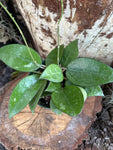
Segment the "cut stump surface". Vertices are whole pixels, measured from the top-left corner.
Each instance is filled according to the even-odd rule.
[[[73,117],[73,118],[65,114],[60,115],[62,116],[57,115],[50,110],[48,109],[42,108],[38,105],[33,116],[28,106],[19,113],[9,120],[8,115],[8,105],[10,96],[13,89],[16,85],[22,78],[26,76],[26,74],[23,74],[14,80],[8,83],[4,91],[3,89],[1,90],[0,103],[0,141],[9,149],[14,148],[12,149],[17,150],[19,146],[20,147],[25,149],[30,148],[32,148],[32,150],[44,149],[46,150],[55,149],[61,150],[66,149],[71,150],[75,148],[77,148],[78,144],[81,144],[82,140],[88,136],[87,130],[90,126],[94,120],[96,113],[100,111],[101,109],[101,105],[100,103],[101,97],[90,97],[86,100],[82,113],[77,116],[78,117]]]

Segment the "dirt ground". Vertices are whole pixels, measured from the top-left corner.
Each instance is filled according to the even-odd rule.
[[[82,144],[78,146],[79,147],[75,150],[113,150],[113,83],[112,83],[104,86],[102,86],[105,96],[102,100],[102,111],[98,113],[95,119],[95,120],[91,126],[88,131],[89,138],[87,140],[83,140]],[[0,47],[3,46],[3,45],[11,42],[12,43],[22,43],[22,40],[19,34],[15,29],[15,28],[12,23],[8,18],[7,20],[7,14],[6,16],[3,10],[2,12],[0,8]],[[0,88],[4,86],[8,82],[12,79],[12,77],[11,75],[14,70],[13,70],[5,65],[4,63],[0,61]],[[0,150],[5,150],[5,147],[0,144]],[[8,29],[10,28],[13,32],[12,32]],[[21,150],[20,147],[19,150]],[[20,18],[19,15],[18,17]],[[11,34],[12,33],[14,34]]]

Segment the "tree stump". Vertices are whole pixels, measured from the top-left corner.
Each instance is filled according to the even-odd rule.
[[[43,108],[37,105],[34,115],[31,112],[28,106],[19,113],[9,120],[8,115],[8,105],[10,96],[12,91],[15,86],[22,78],[26,76],[26,74],[23,74],[14,80],[8,83],[4,90],[3,89],[1,90],[0,103],[0,141],[9,149],[18,150],[18,146],[24,149],[32,148],[30,149],[35,150],[41,149],[44,150],[54,150],[52,149],[58,150],[56,149],[61,150],[66,149],[71,150],[77,147],[79,143],[80,145],[83,139],[88,137],[88,133],[87,131],[90,125],[91,125],[95,118],[96,113],[101,110],[101,105],[100,103],[101,97],[90,97],[86,100],[82,113],[80,113],[77,117],[73,117],[73,118],[65,114],[60,115],[62,116],[57,115],[50,110],[48,109]]]
[[[79,56],[84,57],[89,57],[97,59],[105,63],[110,65],[113,59],[113,24],[112,26],[113,18],[113,1],[111,0],[63,0],[64,4],[64,11],[60,26],[60,38],[61,44],[67,45],[72,41],[76,39],[79,39],[79,45],[78,43],[79,51]],[[39,52],[42,57],[42,58],[46,57],[49,52],[57,45],[57,25],[61,12],[61,7],[60,0],[15,0],[16,3],[22,15],[31,34],[37,51]]]

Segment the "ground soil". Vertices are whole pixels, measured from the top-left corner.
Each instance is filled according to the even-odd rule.
[[[113,83],[109,84],[108,84],[102,87],[104,92],[105,96],[102,100],[102,111],[98,113],[95,119],[95,120],[91,126],[88,131],[89,136],[87,140],[83,140],[82,144],[80,145],[77,146],[79,147],[75,150],[113,150]],[[15,71],[4,64],[4,63],[0,61],[0,88],[6,85],[12,78],[12,72],[14,72]],[[18,33],[16,33],[17,36],[14,37],[17,37],[16,40],[10,38],[6,40],[6,37],[5,39],[6,41],[0,43],[0,47],[4,45],[4,44],[16,42],[20,43],[23,41],[18,41]],[[4,146],[1,143],[0,146],[0,150],[6,150]],[[18,150],[21,150],[21,148],[18,148]],[[6,36],[5,34],[4,36]]]

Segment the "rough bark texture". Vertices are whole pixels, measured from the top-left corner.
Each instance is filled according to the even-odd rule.
[[[113,24],[112,26],[113,20],[113,1],[111,0],[64,0],[64,12],[60,27],[60,37],[61,45],[63,42],[66,46],[70,41],[76,40],[74,39],[79,39],[79,55],[85,57],[92,57],[98,59],[103,62],[109,64],[110,64],[113,59]],[[34,41],[37,50],[38,50],[42,57],[45,57],[57,44],[57,26],[58,20],[60,16],[61,8],[60,4],[60,0],[15,0],[20,11],[29,29]]]
[[[101,97],[91,97],[86,100],[82,113],[80,114],[76,117],[70,117],[65,114],[60,115],[62,116],[57,115],[50,110],[37,106],[37,107],[33,117],[33,115],[30,110],[28,106],[24,109],[18,114],[11,119],[9,121],[8,114],[8,108],[9,98],[13,89],[18,82],[24,77],[26,76],[26,74],[22,75],[7,84],[4,90],[0,90],[0,142],[2,142],[9,150],[13,149],[14,150],[18,150],[18,147],[20,147],[27,150],[29,147],[33,150],[39,150],[37,149],[44,150],[54,150],[52,149],[59,150],[71,150],[75,148],[80,144],[81,144],[82,140],[88,136],[88,134],[87,130],[94,120],[95,118],[96,113],[101,110],[101,105],[100,103]]]

